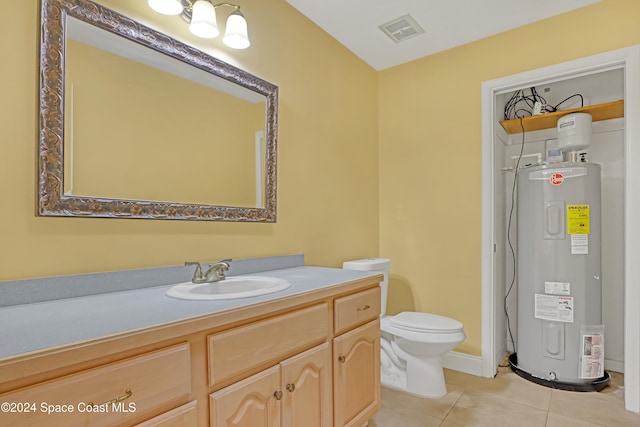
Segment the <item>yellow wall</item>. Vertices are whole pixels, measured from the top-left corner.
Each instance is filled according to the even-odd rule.
[[[457,350],[477,356],[481,352],[481,82],[640,43],[640,3],[636,0],[605,0],[600,3],[402,65],[379,73],[380,145],[380,255],[393,260],[388,310],[393,313],[408,309],[436,313],[456,318],[464,323],[468,338]]]
[[[7,37],[0,38],[5,61],[0,69],[0,123],[2,130],[0,161],[0,280],[5,280],[178,264],[187,259],[208,259],[305,253],[308,264],[339,266],[343,260],[378,255],[393,259],[389,308],[392,313],[409,308],[452,316],[464,322],[468,338],[457,350],[480,355],[481,129],[480,84],[484,81],[609,50],[640,43],[640,3],[636,0],[606,0],[585,8],[377,73],[282,1],[243,0],[243,11],[249,22],[252,47],[245,51],[229,51],[218,42],[194,42],[178,18],[157,19],[156,24],[216,56],[280,86],[278,180],[278,223],[270,224],[63,218],[35,217],[36,172],[38,11],[35,2],[0,2],[0,22]],[[147,3],[110,0],[114,4]]]
[[[219,40],[198,43],[216,56],[279,86],[278,223],[260,224],[185,221],[36,217],[38,57],[39,1],[32,1],[0,2],[0,24],[3,29],[0,44],[3,60],[0,69],[0,248],[0,280],[9,280],[180,264],[187,260],[208,260],[304,253],[308,264],[339,267],[343,260],[375,255],[378,249],[377,134],[377,73],[283,1],[242,0],[243,11],[248,21],[253,45],[245,51],[228,50]],[[189,38],[186,27],[178,16],[159,20],[159,26],[172,22]],[[111,1],[119,5],[140,4],[146,9],[146,1],[120,1]]]

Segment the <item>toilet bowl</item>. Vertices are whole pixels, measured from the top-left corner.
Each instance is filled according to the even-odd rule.
[[[416,312],[404,312],[391,316],[385,315],[388,290],[388,272],[392,262],[388,259],[376,258],[362,259],[343,263],[343,269],[366,271],[377,271],[383,273],[384,279],[381,283],[381,340],[381,385],[423,397],[441,397],[447,393],[442,364],[442,357],[466,339],[462,323],[450,318],[433,314]]]

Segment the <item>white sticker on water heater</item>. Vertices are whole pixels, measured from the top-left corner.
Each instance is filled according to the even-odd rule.
[[[580,378],[589,379],[594,379],[604,377],[604,339],[603,326],[582,326],[580,352]],[[600,328],[600,330],[592,333],[583,332],[586,329],[592,328]]]
[[[571,255],[587,255],[589,252],[588,242],[589,234],[571,234]]]
[[[535,294],[535,318],[552,321],[566,322],[573,323],[574,303],[573,297],[565,296],[560,296],[540,294]]]
[[[570,283],[566,282],[551,282],[545,281],[545,294],[560,295],[570,295]]]

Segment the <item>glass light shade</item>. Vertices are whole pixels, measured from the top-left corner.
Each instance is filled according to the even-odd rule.
[[[223,43],[228,46],[235,49],[244,49],[250,46],[250,43],[247,32],[247,24],[243,15],[237,10],[231,14],[227,20],[225,34],[223,39]]]
[[[155,11],[161,14],[168,15],[177,15],[183,12],[183,6],[180,0],[148,0],[148,5]]]
[[[217,25],[215,7],[209,1],[203,0],[198,0],[193,4],[191,22],[189,28],[192,33],[197,36],[203,38],[215,38],[220,34]]]

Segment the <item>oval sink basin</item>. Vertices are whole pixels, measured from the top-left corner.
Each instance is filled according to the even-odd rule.
[[[258,276],[237,276],[227,278],[217,282],[197,284],[190,282],[182,283],[174,286],[165,292],[167,296],[180,299],[193,300],[217,300],[241,298],[249,297],[268,294],[287,289],[292,285],[286,280],[277,278]]]

